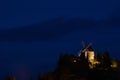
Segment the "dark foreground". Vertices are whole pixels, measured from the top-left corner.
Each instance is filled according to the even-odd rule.
[[[56,69],[52,72],[49,72],[38,76],[37,80],[120,80],[120,64],[119,60],[117,60],[110,58],[109,54],[107,53],[109,52],[106,52],[102,54],[96,54],[95,57],[95,61],[93,63],[89,63],[87,59],[84,58],[84,55],[82,55],[79,57],[73,56],[75,55],[70,55],[66,54],[60,55]],[[14,77],[8,77],[10,76],[6,77],[6,80],[19,80]],[[34,80],[32,77],[30,80]]]
[[[41,76],[40,76],[38,80],[120,80],[120,64],[119,60],[114,60],[109,56],[108,52],[106,52],[101,55],[97,53],[95,57],[96,61],[97,62],[92,64],[87,61],[84,57],[85,56],[77,57],[73,56],[75,55],[70,55],[64,54],[66,55],[61,55],[59,61],[58,60],[58,65],[56,69],[55,70],[55,71],[47,73]]]

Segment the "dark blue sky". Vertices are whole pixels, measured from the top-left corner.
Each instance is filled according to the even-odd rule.
[[[2,66],[0,66],[0,68],[1,74],[6,75],[9,71],[11,75],[14,74],[20,77],[23,73],[25,74],[29,73],[30,74],[24,76],[27,80],[28,76],[32,74],[37,74],[38,71],[43,72],[47,71],[52,70],[54,69],[59,56],[60,52],[69,52],[74,54],[77,55],[78,51],[82,48],[81,46],[81,42],[83,39],[86,43],[91,42],[93,43],[93,48],[94,48],[96,52],[103,52],[106,50],[110,51],[111,56],[115,58],[119,58],[120,56],[119,46],[120,42],[120,8],[119,3],[120,5],[120,0],[62,0],[58,1],[54,0],[18,0],[11,0],[13,1],[7,0],[2,0],[4,1],[0,1],[0,49],[1,47],[0,54],[0,62]]]
[[[14,0],[10,0],[12,1],[6,0],[2,0],[0,3],[0,27],[3,28],[9,28],[18,26],[27,25],[35,23],[38,23],[43,21],[52,19],[59,16],[72,17],[78,16],[82,17],[95,18],[97,19],[107,17],[115,10],[116,10],[119,5],[120,0],[83,0],[85,1],[81,0],[58,0],[60,1],[52,0],[18,0],[20,1]]]

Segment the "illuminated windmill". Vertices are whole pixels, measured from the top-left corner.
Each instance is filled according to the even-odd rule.
[[[84,54],[85,59],[88,59],[88,62],[92,63],[94,60],[94,50],[92,48],[92,44],[90,42],[87,47],[86,47],[82,50],[80,50],[80,53],[78,55],[80,58],[81,54]],[[83,46],[84,48],[84,45]]]

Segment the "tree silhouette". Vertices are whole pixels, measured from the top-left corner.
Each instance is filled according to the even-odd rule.
[[[102,56],[102,62],[103,60],[102,64],[103,62],[103,67],[106,68],[110,68],[111,62],[110,55],[109,57],[109,52],[107,51],[105,51]]]

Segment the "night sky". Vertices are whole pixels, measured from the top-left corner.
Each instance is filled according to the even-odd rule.
[[[18,0],[4,0],[0,2],[0,56],[0,77],[4,77],[3,76],[8,74],[12,75],[16,75],[19,77],[23,77],[25,78],[20,80],[28,80],[29,75],[36,75],[36,77],[39,72],[44,73],[42,72],[52,71],[55,67],[59,56],[61,52],[65,52],[72,53],[76,55],[77,55],[80,49],[82,48],[81,41],[85,41],[86,44],[90,42],[92,42],[95,52],[103,52],[107,49],[110,53],[111,57],[119,59],[120,55],[119,46],[120,42],[120,4],[120,0],[58,0]]]

